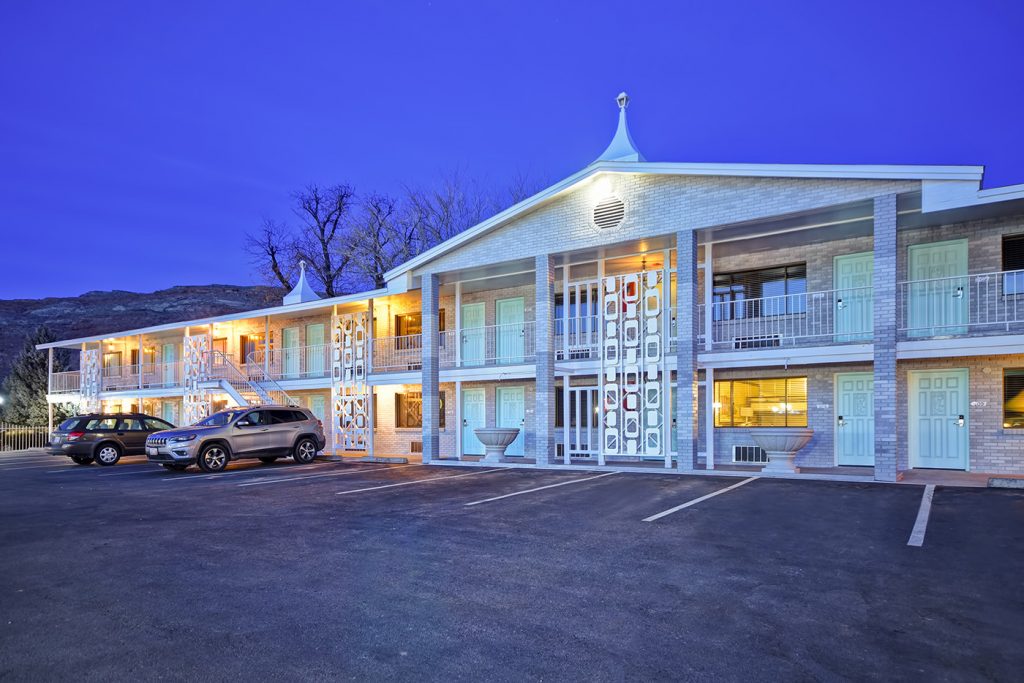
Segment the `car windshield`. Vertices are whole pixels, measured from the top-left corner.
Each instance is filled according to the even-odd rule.
[[[222,412],[216,413],[204,419],[197,423],[197,426],[224,426],[228,424],[243,411],[224,411]]]

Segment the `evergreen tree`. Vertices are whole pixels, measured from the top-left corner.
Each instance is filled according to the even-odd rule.
[[[40,327],[27,337],[20,353],[15,360],[10,373],[3,383],[3,389],[0,393],[4,399],[0,416],[6,422],[29,425],[46,425],[48,417],[46,395],[48,383],[47,351],[35,349],[36,345],[56,341],[54,336],[46,327]],[[60,372],[68,369],[65,352],[55,349],[53,372]],[[55,420],[63,419],[64,415],[60,405],[54,405]]]

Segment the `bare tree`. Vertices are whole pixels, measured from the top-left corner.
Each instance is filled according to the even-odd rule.
[[[377,288],[386,286],[385,273],[409,259],[418,251],[420,226],[418,213],[406,203],[401,203],[394,198],[383,194],[371,194],[361,202],[361,219],[354,236],[355,256],[355,267]]]
[[[293,258],[291,243],[292,239],[287,228],[271,219],[264,219],[261,230],[254,234],[249,234],[246,243],[246,249],[250,256],[251,260],[261,271],[265,279],[279,283],[283,287],[287,289],[292,286],[288,276]]]
[[[302,224],[293,244],[294,256],[305,261],[328,297],[343,294],[343,277],[352,257],[352,251],[349,245],[347,230],[355,191],[348,185],[338,185],[322,188],[314,183],[294,195],[297,206],[294,211]]]

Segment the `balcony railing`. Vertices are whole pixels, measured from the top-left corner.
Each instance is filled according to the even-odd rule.
[[[58,372],[52,374],[50,382],[50,393],[54,394],[65,393],[78,393],[81,388],[81,375],[80,371],[69,371],[67,372]]]
[[[265,349],[258,349],[248,355],[246,365],[255,365],[261,368],[266,367],[270,377],[277,380],[285,380],[329,377],[331,372],[329,343],[271,350],[268,357]]]
[[[536,358],[535,339],[535,321],[527,321],[519,323],[483,326],[443,332],[441,342],[441,367],[467,367],[501,365],[510,365],[534,362]]]
[[[137,388],[139,387],[139,365],[111,365],[103,368],[101,372],[101,389],[104,391],[113,391]]]
[[[873,329],[873,288],[861,287],[719,302],[711,303],[711,331],[713,348],[732,350],[756,349],[798,345],[862,342],[871,341]],[[706,336],[706,306],[701,304],[698,308],[700,334]]]
[[[600,316],[585,316],[562,319],[555,319],[555,346],[556,360],[580,360],[595,359],[599,357],[600,339]]]
[[[385,337],[373,339],[372,356],[372,371],[377,372],[419,371],[422,366],[422,334]],[[442,331],[441,336],[442,342],[444,333]]]
[[[173,361],[175,362],[157,363],[147,363],[142,365],[142,388],[159,388],[176,387],[181,386],[183,374],[181,361]]]
[[[898,286],[899,328],[910,338],[964,335],[970,333],[993,334],[1024,331],[1024,270],[1013,270],[901,282]]]

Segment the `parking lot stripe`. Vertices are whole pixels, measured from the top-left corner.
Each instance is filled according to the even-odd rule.
[[[502,495],[481,500],[465,503],[465,506],[473,506],[481,504],[500,500],[512,497],[568,485],[582,483],[610,476],[619,472],[610,472],[595,476],[552,484]]]
[[[912,532],[907,544],[909,546],[919,547],[923,546],[924,539],[930,514],[931,507],[934,494],[935,485],[929,483],[925,487],[918,513]]]
[[[253,475],[282,475],[278,467],[267,468],[254,463],[249,463],[244,466],[212,474],[200,472],[189,474],[183,472],[175,473],[164,472],[168,475],[163,481],[187,481],[191,482],[202,481],[207,481],[237,477],[248,474]],[[332,463],[312,463],[312,464],[292,466],[288,467],[289,472],[301,469],[319,468],[326,469],[332,467]],[[246,463],[245,460],[232,462]]]
[[[337,492],[336,495],[345,495],[357,493],[410,485],[435,481],[473,476],[502,471],[509,471],[506,467],[450,476],[446,476],[434,477],[412,481],[384,485],[353,490]]]
[[[344,471],[313,474],[254,481],[236,484],[241,487],[279,483],[325,477],[330,476],[338,476],[385,470],[401,469],[411,467],[422,467],[423,464],[414,464],[395,466],[391,466],[369,469],[356,469],[352,470],[346,469]]]
[[[757,477],[751,477],[737,483],[689,501],[677,506],[643,519],[644,522],[652,522],[681,510],[695,505],[699,503],[747,484],[759,478]]]

